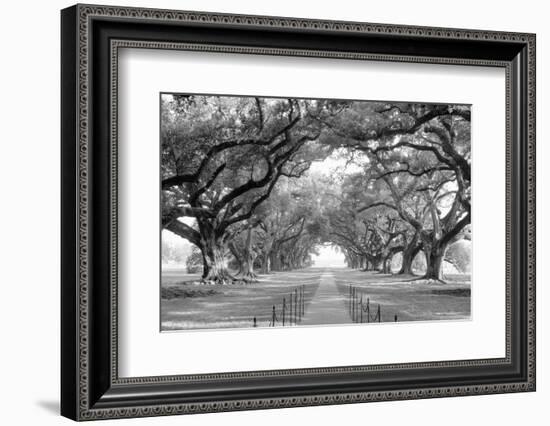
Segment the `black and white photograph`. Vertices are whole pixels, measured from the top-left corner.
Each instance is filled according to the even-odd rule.
[[[550,269],[544,266],[550,251],[550,145],[550,127],[544,124],[550,112],[550,28],[546,4],[540,1],[507,2],[468,0],[447,4],[438,0],[377,2],[341,1],[165,0],[37,1],[3,2],[2,42],[1,235],[2,425],[64,426],[70,421],[119,426],[341,426],[345,423],[384,426],[473,426],[486,421],[495,426],[539,426],[549,417],[550,377]]]
[[[471,223],[471,104],[435,104],[412,101],[325,99],[183,93],[160,93],[160,231],[161,249],[160,330],[164,331],[305,326],[394,323],[418,321],[466,321],[471,319],[472,228]]]

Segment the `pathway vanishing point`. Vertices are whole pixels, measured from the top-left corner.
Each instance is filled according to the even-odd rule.
[[[315,325],[338,324],[346,324],[353,323],[346,308],[346,299],[337,289],[334,277],[332,271],[324,271],[320,279],[320,283],[311,301],[306,307],[306,312],[299,325]]]

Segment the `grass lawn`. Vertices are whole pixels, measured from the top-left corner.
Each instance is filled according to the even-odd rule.
[[[381,304],[381,318],[382,322],[394,321],[394,315],[398,315],[398,321],[456,320],[471,318],[470,275],[450,275],[444,277],[446,283],[428,283],[413,276],[386,275],[372,272],[367,272],[345,269],[332,269],[337,285],[342,294],[349,294],[349,285],[353,285],[363,294],[363,298],[369,298],[373,315],[378,304]]]
[[[204,286],[190,283],[200,278],[196,275],[185,274],[174,270],[163,271],[162,281],[161,318],[163,331],[191,329],[252,327],[255,316],[260,327],[268,327],[274,304],[279,317],[284,296],[289,303],[289,295],[298,286],[305,285],[306,317],[308,312],[308,305],[314,296],[325,268],[310,268],[301,270],[288,272],[278,272],[267,275],[260,275],[257,283],[245,285],[241,284],[221,286],[215,285]],[[470,277],[466,275],[445,276],[446,283],[427,283],[412,276],[387,275],[340,268],[334,268],[329,270],[333,275],[336,286],[344,298],[348,297],[350,284],[356,287],[370,300],[374,314],[377,304],[381,304],[381,314],[382,322],[394,322],[394,315],[398,315],[398,321],[447,320],[469,319],[471,306],[470,289]],[[347,309],[341,298],[337,303],[343,309]]]
[[[280,272],[267,275],[260,275],[256,283],[246,285],[242,284],[230,285],[211,285],[205,286],[188,283],[197,280],[200,276],[181,273],[175,271],[163,272],[162,281],[161,318],[163,331],[187,329],[222,328],[252,327],[254,316],[257,320],[257,325],[263,327],[268,326],[272,316],[272,306],[276,306],[277,315],[280,316],[284,297],[289,304],[290,293],[298,286],[305,285],[304,291],[306,304],[310,301],[317,288],[323,270],[313,268],[288,272]]]

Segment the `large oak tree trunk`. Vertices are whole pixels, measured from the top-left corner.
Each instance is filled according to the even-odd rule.
[[[224,246],[220,238],[216,238],[214,230],[207,226],[201,226],[201,249],[203,257],[203,274],[202,278],[203,282],[211,284],[220,284],[222,285],[234,283],[235,279],[230,273],[226,266]]]
[[[274,250],[271,254],[270,258],[270,262],[271,270],[274,271],[280,271],[281,269],[281,261],[280,256],[278,250]]]
[[[257,279],[257,275],[254,270],[253,265],[254,265],[255,257],[250,252],[248,255],[243,258],[242,271],[242,278],[246,281],[253,281]]]
[[[402,253],[402,264],[400,269],[399,274],[403,274],[412,275],[413,273],[412,268],[413,258],[414,260],[412,250],[405,249]]]
[[[273,237],[267,236],[264,242],[264,246],[262,252],[261,259],[262,261],[260,270],[261,274],[268,274],[272,271],[271,259],[273,243]]]
[[[212,284],[221,284],[223,285],[232,283],[234,281],[234,277],[229,272],[226,266],[223,250],[215,246],[213,247],[207,247],[203,248],[203,274],[202,278],[204,282]]]
[[[391,263],[392,255],[390,254],[383,260],[382,273],[386,274],[390,274],[391,272]]]
[[[249,227],[245,244],[244,256],[242,258],[241,271],[243,280],[248,281],[255,281],[257,277],[256,273],[254,271],[254,264],[256,256],[252,248],[252,227]]]
[[[373,263],[366,258],[365,257],[365,262],[364,264],[363,271],[372,271],[373,267]]]
[[[402,264],[400,269],[399,274],[413,275],[412,265],[415,258],[417,254],[418,254],[422,247],[418,242],[419,241],[415,239],[409,243],[405,248],[402,253]]]
[[[442,247],[440,243],[436,243],[431,245],[430,249],[425,249],[426,262],[427,266],[426,268],[426,272],[424,276],[425,279],[430,279],[437,280],[441,281],[443,279],[442,266],[444,258],[445,252],[446,247]]]
[[[381,272],[383,269],[383,262],[381,257],[378,256],[372,259],[372,270],[375,271]]]
[[[265,253],[267,254],[264,254],[261,269],[261,273],[264,274],[269,274],[271,271],[271,257],[269,253]]]
[[[228,246],[235,260],[236,266],[237,266],[237,270],[236,275],[243,273],[244,265],[243,255],[239,252],[237,245],[232,242],[231,241],[228,245]]]

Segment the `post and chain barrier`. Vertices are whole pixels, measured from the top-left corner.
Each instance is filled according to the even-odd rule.
[[[365,296],[364,292],[359,288],[349,284],[348,300],[348,307],[350,316],[353,322],[360,323],[381,322],[381,305],[377,304],[374,314],[372,311],[372,305],[370,302],[370,298]],[[394,316],[394,322],[398,322],[398,317],[396,313]]]
[[[300,323],[305,313],[305,284],[297,287],[286,296],[283,297],[279,306],[272,304],[268,326],[271,327],[280,326],[284,327],[289,326],[295,326]],[[367,297],[361,289],[353,285],[349,285],[348,306],[350,316],[353,322],[362,323],[381,322],[381,305],[378,303],[374,309],[369,297]],[[253,317],[253,327],[260,327],[257,317]],[[394,314],[394,321],[398,322],[398,315]]]
[[[269,323],[268,327],[283,326],[294,326],[300,323],[305,313],[305,284],[297,287],[287,296],[283,297],[279,309],[276,305],[272,305]],[[259,322],[255,316],[253,319],[253,327],[258,327]]]

